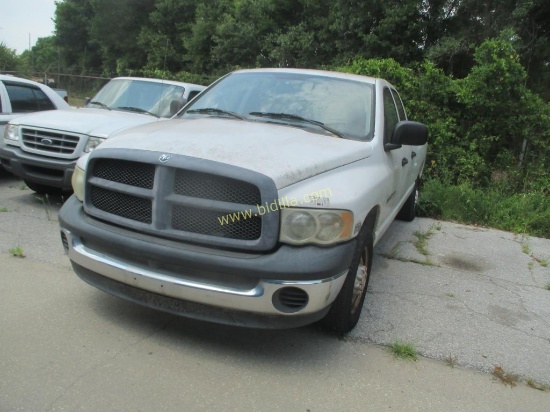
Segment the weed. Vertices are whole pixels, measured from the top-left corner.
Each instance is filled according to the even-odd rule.
[[[26,184],[22,183],[19,187],[20,190],[28,190],[28,188]]]
[[[550,264],[549,263],[548,259],[543,259],[539,261],[540,266],[542,267],[546,267]]]
[[[48,220],[51,220],[51,206],[48,194],[43,195],[45,196],[37,196],[36,199],[42,203],[44,207],[46,214]]]
[[[417,248],[418,252],[425,256],[429,256],[429,251],[427,250],[427,246],[428,240],[432,237],[436,230],[441,230],[441,225],[434,224],[424,232],[416,231],[412,234],[417,238],[413,241],[413,245]]]
[[[0,212],[8,212],[8,209],[5,207],[0,207]]]
[[[453,298],[456,296],[452,293],[446,293],[446,296],[452,298]]]
[[[445,363],[449,366],[454,368],[457,362],[457,358],[456,356],[452,356],[452,354],[448,354],[450,355],[445,359]]]
[[[531,260],[528,264],[528,269],[531,270],[534,268],[534,262],[532,261]]]
[[[530,254],[531,250],[529,245],[526,243],[522,243],[521,248],[522,246],[522,252],[526,254]]]
[[[550,291],[550,282],[546,284],[545,289]]]
[[[517,384],[518,379],[517,375],[511,374],[508,373],[503,370],[501,366],[497,365],[494,369],[492,373],[495,377],[499,379],[502,383],[506,385],[508,384],[512,387],[516,386]]]
[[[528,379],[526,382],[528,386],[532,387],[532,388],[546,392],[550,392],[550,385],[543,385],[538,383],[533,379]]]
[[[410,343],[396,341],[390,346],[390,350],[394,357],[407,360],[417,360],[417,354],[414,346]]]
[[[23,249],[20,245],[17,245],[15,246],[9,250],[9,254],[10,253],[15,257],[23,258],[25,257]]]

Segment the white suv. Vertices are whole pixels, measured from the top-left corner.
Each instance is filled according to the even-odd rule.
[[[7,170],[22,178],[29,188],[39,193],[71,191],[71,179],[77,159],[85,153],[89,152],[114,133],[138,125],[165,120],[179,111],[187,101],[199,94],[206,87],[193,84],[157,79],[122,77],[110,80],[84,108],[34,114],[10,121],[4,132],[4,138],[0,145],[0,161]]]

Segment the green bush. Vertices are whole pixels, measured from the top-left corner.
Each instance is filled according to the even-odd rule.
[[[432,179],[424,182],[422,186],[418,209],[421,216],[460,222],[466,224],[475,224],[518,233],[524,233],[541,237],[550,238],[550,198],[543,193],[538,192],[518,193],[510,195],[496,187],[486,189],[473,188],[467,184],[457,185],[449,185],[437,180]]]

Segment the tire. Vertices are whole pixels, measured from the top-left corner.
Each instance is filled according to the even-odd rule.
[[[63,189],[51,186],[40,184],[25,180],[24,183],[32,190],[38,194],[58,195],[62,195],[66,193]]]
[[[396,218],[400,220],[409,222],[413,221],[416,215],[416,209],[419,193],[419,186],[417,181],[412,192],[409,196],[399,212],[396,217]]]
[[[325,329],[336,334],[341,335],[350,331],[356,326],[360,317],[370,277],[373,252],[373,242],[372,223],[365,224],[359,233],[356,249],[344,283],[340,292],[326,316],[320,321],[320,325]]]

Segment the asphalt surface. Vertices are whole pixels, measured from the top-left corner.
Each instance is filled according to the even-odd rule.
[[[448,411],[549,411],[550,393],[528,387],[525,380],[540,386],[550,384],[550,291],[545,289],[550,280],[550,240],[522,237],[503,232],[423,219],[410,223],[395,222],[375,249],[375,259],[365,307],[358,326],[341,341],[313,327],[279,331],[267,331],[228,327],[184,319],[127,303],[90,287],[75,276],[59,240],[57,213],[63,200],[58,197],[40,198],[15,178],[0,176],[0,411],[155,411],[162,410],[309,411],[359,410]],[[386,346],[398,341],[411,343],[422,356],[415,362],[393,359]],[[496,367],[517,380],[517,386],[506,385],[492,374]],[[15,258],[7,251],[19,244],[26,258]]]

